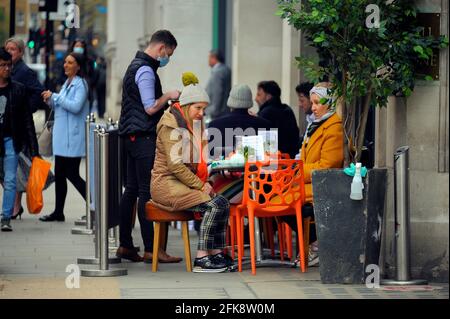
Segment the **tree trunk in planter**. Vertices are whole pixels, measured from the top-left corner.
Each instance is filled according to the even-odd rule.
[[[364,199],[360,201],[350,200],[351,185],[353,178],[344,174],[343,170],[321,170],[313,172],[312,180],[314,199],[314,209],[319,247],[319,263],[321,279],[324,284],[363,284],[367,275],[373,272],[366,273],[366,266],[373,264],[378,265],[381,245],[381,237],[382,221],[384,217],[387,169],[374,169],[369,171],[364,181]]]

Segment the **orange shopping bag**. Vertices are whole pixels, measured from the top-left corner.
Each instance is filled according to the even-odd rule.
[[[49,172],[51,168],[51,163],[44,160],[38,157],[34,157],[32,161],[28,182],[26,189],[26,195],[27,207],[30,214],[39,214],[43,207],[43,198],[42,193],[44,189],[48,176]]]

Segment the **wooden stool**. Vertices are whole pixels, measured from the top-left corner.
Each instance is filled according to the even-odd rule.
[[[154,234],[153,249],[152,272],[157,272],[158,266],[158,253],[161,247],[165,245],[163,242],[166,236],[167,228],[170,222],[181,222],[182,228],[182,235],[184,243],[186,263],[186,269],[188,272],[192,272],[192,266],[189,235],[188,221],[194,220],[194,213],[181,211],[171,212],[163,210],[157,207],[150,200],[146,205],[146,218],[150,221],[155,222]]]

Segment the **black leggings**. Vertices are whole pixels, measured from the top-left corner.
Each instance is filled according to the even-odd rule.
[[[84,180],[80,177],[79,171],[81,160],[81,158],[70,158],[58,156],[55,156],[55,186],[56,202],[54,214],[59,215],[64,215],[64,209],[67,192],[67,179],[71,182],[84,199],[86,199],[86,184]]]

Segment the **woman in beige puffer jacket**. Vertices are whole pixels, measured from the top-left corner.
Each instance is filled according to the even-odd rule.
[[[180,98],[180,102],[173,105],[166,111],[157,126],[157,139],[155,165],[152,171],[151,188],[152,199],[156,206],[169,211],[178,211],[182,210],[201,213],[203,217],[200,232],[197,256],[194,263],[194,272],[224,272],[233,262],[223,251],[226,245],[225,237],[229,214],[229,201],[225,198],[214,194],[211,186],[208,182],[208,172],[203,153],[207,154],[207,141],[203,140],[204,132],[203,122],[204,112],[209,103],[209,98],[205,90],[198,85],[190,85],[184,88]]]

